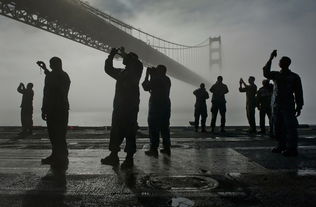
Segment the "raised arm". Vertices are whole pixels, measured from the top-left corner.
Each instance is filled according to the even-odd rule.
[[[47,75],[51,72],[47,69],[47,68],[45,63],[42,61],[37,61],[37,65],[42,69],[44,70],[44,74]]]
[[[244,82],[242,78],[241,78],[239,82],[240,87],[239,85],[239,91],[242,92],[246,92],[247,88],[247,86],[245,82]]]
[[[263,76],[268,79],[273,79],[271,80],[275,79],[275,77],[277,73],[278,72],[271,71],[271,67],[272,61],[277,55],[277,51],[275,49],[271,54],[269,59],[266,64],[263,68]]]
[[[150,68],[147,68],[146,73],[145,79],[142,84],[142,86],[145,92],[146,91],[150,91],[151,87],[150,88],[149,73]]]
[[[117,54],[118,50],[116,48],[112,48],[112,49],[107,59],[106,58],[104,69],[105,73],[106,73],[113,78],[117,80],[119,78],[121,71],[120,69],[117,69],[113,67],[113,60],[115,55]]]
[[[17,89],[18,92],[22,94],[25,92],[25,87],[23,83],[20,83]]]

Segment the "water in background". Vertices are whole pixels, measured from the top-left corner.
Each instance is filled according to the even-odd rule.
[[[111,125],[111,119],[112,113],[111,109],[106,111],[96,112],[71,112],[69,120],[69,125],[82,126],[107,126]],[[193,119],[193,110],[192,112],[188,110],[187,111],[183,110],[185,111],[179,111],[172,113],[170,122],[172,126],[188,126],[190,121],[194,120]],[[138,116],[138,122],[139,126],[147,126],[147,110],[140,110]]]
[[[101,111],[85,112],[70,111],[69,121],[69,125],[74,126],[111,126],[111,121],[112,109]],[[194,121],[194,113],[193,109],[173,109],[170,120],[171,126],[189,126],[189,121]],[[226,117],[227,121],[226,126],[243,126],[248,125],[245,109],[228,109]],[[21,126],[20,117],[20,113],[19,109],[15,111],[1,111],[0,126]],[[304,113],[298,121],[302,124],[314,124],[313,120],[316,120],[316,115],[313,113]],[[147,126],[147,109],[141,109],[138,115],[138,122],[140,126]],[[36,126],[46,126],[46,124],[41,118],[40,111],[35,111],[33,117],[35,127]],[[211,115],[208,111],[207,126],[210,126]],[[259,125],[259,114],[257,110],[256,117],[256,124]],[[217,125],[219,125],[219,121],[220,116],[218,115],[217,121]]]
[[[80,126],[111,126],[111,120],[112,110],[105,110],[107,111],[93,112],[70,112],[69,125]],[[173,109],[171,115],[170,122],[171,126],[189,126],[189,121],[194,121],[194,113],[193,109]],[[246,111],[243,107],[239,109],[228,109],[226,116],[226,126],[244,126],[249,124],[246,117]],[[138,116],[138,122],[139,126],[147,126],[147,117],[148,113],[147,109],[140,109]],[[313,120],[315,120],[315,114],[304,114],[304,116],[300,117],[299,122],[302,124],[314,124]],[[211,115],[210,111],[208,111],[207,123],[205,124],[208,126],[210,125]],[[260,111],[256,110],[256,123],[259,127],[259,112]],[[220,116],[218,113],[217,122],[217,127],[220,123]],[[266,124],[269,122],[266,120]]]

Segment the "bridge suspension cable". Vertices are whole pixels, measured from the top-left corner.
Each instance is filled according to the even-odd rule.
[[[169,41],[160,37],[153,35],[131,25],[125,23],[103,12],[102,11],[91,6],[87,2],[80,1],[80,4],[84,7],[90,12],[102,18],[106,21],[115,26],[123,31],[128,33],[134,37],[144,42],[151,47],[168,56],[176,60],[180,63],[186,65],[189,61],[197,63],[193,60],[197,58],[197,53],[198,53],[197,49],[208,48],[210,45],[209,37],[199,43],[194,45],[186,45]],[[170,50],[174,50],[171,53]],[[209,52],[208,50],[205,52]],[[189,54],[196,54],[192,55]]]
[[[158,37],[143,31],[121,21],[79,0],[0,0],[0,15],[5,16],[32,26],[58,35],[104,52],[108,52],[114,47],[124,46],[127,51],[135,51],[146,65],[154,65],[163,64],[167,66],[169,75],[180,80],[194,85],[198,85],[202,82],[209,82],[189,68],[194,68],[193,65],[198,63],[201,56],[201,50],[210,55],[210,46],[212,38],[204,40],[196,45],[186,45],[172,42]],[[219,50],[211,50],[215,52]]]

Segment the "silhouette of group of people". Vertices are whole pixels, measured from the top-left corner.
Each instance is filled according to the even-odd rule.
[[[133,157],[136,151],[136,134],[138,126],[137,121],[140,99],[139,84],[143,69],[143,65],[136,54],[132,52],[126,53],[123,47],[119,49],[113,48],[105,62],[104,72],[116,80],[116,86],[113,106],[112,121],[109,146],[110,154],[101,160],[102,164],[115,166],[119,164],[118,152],[120,151],[120,147],[125,137],[126,141],[125,149],[126,157],[121,166],[122,169],[127,169],[134,166]],[[166,74],[167,70],[166,66],[162,65],[155,67],[151,67],[147,68],[145,79],[142,85],[144,90],[150,92],[148,119],[148,123],[150,143],[150,149],[144,153],[149,156],[158,157],[159,140],[161,134],[164,148],[159,151],[167,155],[171,155],[170,132],[170,122],[171,104],[169,96],[170,92],[171,82],[169,78]],[[113,59],[115,55],[120,55],[123,59],[124,69],[113,68]]]
[[[52,147],[52,154],[41,160],[41,164],[49,164],[55,168],[62,168],[68,165],[69,162],[68,157],[68,150],[66,140],[66,134],[68,125],[69,107],[68,94],[70,86],[70,79],[67,73],[62,69],[62,60],[57,57],[52,57],[50,60],[50,65],[51,71],[47,69],[46,64],[40,60],[36,63],[45,71],[45,82],[41,112],[42,110],[42,119],[46,121],[49,137]],[[33,117],[33,97],[34,95],[32,83],[28,83],[26,89],[23,83],[20,84],[17,89],[19,93],[23,94],[21,108],[21,113],[22,131],[19,135],[26,136],[32,134],[33,124],[32,115]]]
[[[241,77],[239,84],[239,91],[246,94],[246,110],[248,122],[250,127],[248,133],[257,133],[255,117],[256,108],[259,108],[260,122],[260,134],[266,134],[265,122],[266,116],[269,118],[270,132],[270,136],[276,138],[278,142],[277,146],[271,150],[274,153],[281,153],[286,156],[295,156],[298,154],[297,149],[297,144],[298,136],[297,132],[298,122],[296,117],[300,115],[303,104],[303,91],[300,76],[288,69],[291,63],[291,59],[285,56],[280,59],[279,63],[280,71],[271,71],[271,62],[278,55],[275,49],[271,54],[269,60],[263,68],[263,75],[266,79],[262,81],[262,86],[258,91],[255,82],[255,77],[249,76],[247,85]],[[221,117],[221,132],[225,132],[226,112],[226,104],[225,95],[229,92],[227,85],[223,84],[223,77],[218,75],[217,82],[209,89],[212,94],[212,105],[211,110],[212,114],[211,127],[211,132],[214,132],[217,115],[219,110]],[[201,116],[201,132],[207,132],[205,126],[207,115],[207,109],[206,100],[209,99],[209,95],[205,88],[205,84],[201,83],[200,88],[193,92],[196,98],[194,115],[195,117],[195,131],[198,132],[200,118]],[[275,84],[270,84],[271,79]]]
[[[218,112],[220,113],[221,117],[221,131],[223,132],[225,131],[226,115],[226,104],[225,95],[229,92],[226,84],[223,84],[223,77],[218,75],[217,82],[210,88],[210,92],[214,95],[212,95],[212,101],[211,99],[212,104],[211,113],[212,111],[211,127],[211,131],[214,132],[215,128],[216,120]],[[198,132],[200,115],[201,117],[201,131],[203,132],[207,132],[206,129],[206,125],[205,127],[207,116],[207,107],[206,100],[209,99],[209,95],[205,88],[205,84],[201,82],[200,87],[200,88],[195,90],[193,93],[194,94],[196,98],[194,115],[195,117],[195,131]]]
[[[140,97],[139,84],[143,70],[143,65],[136,54],[132,52],[126,53],[123,47],[119,48],[113,48],[105,62],[104,72],[116,80],[115,94],[113,104],[112,120],[111,127],[109,149],[111,153],[100,161],[103,164],[115,166],[119,164],[118,152],[125,137],[126,143],[125,147],[126,157],[121,166],[122,170],[130,168],[134,165],[133,157],[136,151],[136,135],[138,127],[137,118],[139,109]],[[50,65],[51,71],[47,68],[44,62],[38,60],[37,64],[45,71],[45,80],[42,109],[42,119],[46,121],[49,137],[52,147],[52,154],[41,160],[41,164],[48,164],[58,169],[67,167],[69,162],[68,157],[68,150],[66,140],[67,124],[68,126],[69,107],[68,94],[70,86],[70,79],[67,73],[63,71],[61,58],[56,57],[50,58]],[[148,120],[150,143],[150,149],[144,153],[149,156],[158,157],[159,140],[161,134],[163,141],[163,148],[159,152],[167,155],[171,155],[170,130],[170,117],[171,111],[170,92],[171,82],[169,78],[166,74],[167,70],[166,66],[162,65],[155,67],[147,68],[145,80],[142,84],[144,90],[150,92]],[[29,83],[26,89],[22,83],[21,83],[17,91],[23,94],[21,109],[22,131],[23,134],[32,134],[32,118],[33,84]],[[112,61],[117,54],[122,57],[125,68],[115,68]]]
[[[246,93],[246,109],[251,133],[256,132],[255,115],[255,108],[260,109],[260,121],[261,133],[265,133],[265,115],[269,117],[271,125],[270,132],[278,141],[277,146],[271,150],[275,153],[281,153],[286,156],[297,156],[297,129],[298,123],[296,117],[300,115],[303,104],[303,92],[300,77],[289,69],[292,60],[287,57],[281,57],[279,64],[281,71],[271,71],[271,62],[278,55],[274,50],[263,69],[263,76],[268,79],[263,81],[263,86],[257,91],[254,77],[250,76],[247,85],[241,78],[239,91]],[[125,151],[127,156],[121,165],[122,170],[134,167],[134,155],[136,151],[136,135],[138,127],[137,118],[139,109],[140,97],[139,84],[143,70],[143,65],[136,54],[132,52],[127,53],[122,47],[112,49],[105,62],[104,71],[116,81],[109,146],[110,154],[101,160],[102,164],[115,166],[120,164],[118,153],[125,137],[126,140]],[[45,81],[42,108],[42,119],[46,121],[49,137],[52,147],[52,154],[41,160],[42,164],[49,164],[53,167],[60,168],[68,166],[68,151],[66,139],[69,111],[68,94],[71,82],[69,76],[63,69],[61,58],[53,57],[49,61],[51,70],[48,70],[44,62],[38,60],[37,64],[45,71]],[[150,149],[144,152],[147,156],[158,157],[159,140],[161,135],[163,141],[160,153],[171,156],[170,121],[171,110],[170,93],[171,83],[170,79],[166,74],[168,69],[163,64],[156,67],[147,67],[145,79],[142,84],[143,89],[150,93],[148,116],[148,123],[150,143]],[[225,132],[226,112],[226,101],[225,96],[229,91],[227,85],[223,83],[223,77],[219,76],[216,83],[209,88],[212,95],[212,108],[211,132],[214,132],[218,111],[221,116],[221,132]],[[23,95],[21,107],[22,134],[32,134],[32,116],[33,108],[32,103],[34,94],[32,83],[28,83],[26,89],[22,82],[16,90]],[[201,83],[200,88],[193,92],[196,98],[194,115],[195,119],[195,130],[198,131],[199,121],[201,116],[202,132],[206,132],[207,106],[205,101],[210,98],[205,88],[205,84]],[[125,68],[115,68],[112,61],[117,54],[122,57]],[[273,80],[274,85],[270,84],[268,80]]]

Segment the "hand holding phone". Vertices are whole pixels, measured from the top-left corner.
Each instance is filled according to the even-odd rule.
[[[271,54],[271,58],[273,58],[277,57],[277,50],[273,50],[273,52]]]

